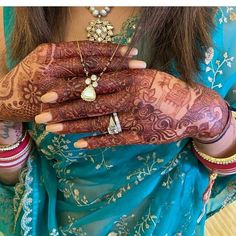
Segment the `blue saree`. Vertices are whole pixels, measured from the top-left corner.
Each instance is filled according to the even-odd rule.
[[[101,148],[93,150],[74,149],[73,143],[79,139],[90,134],[62,135],[56,135],[45,131],[45,126],[28,123],[27,128],[35,144],[34,150],[21,174],[19,183],[14,187],[0,184],[0,236],[22,235],[27,236],[60,236],[72,235],[85,236],[187,236],[204,235],[204,227],[206,219],[236,199],[236,175],[217,178],[205,214],[199,224],[197,220],[203,209],[202,196],[208,184],[209,178],[209,172],[195,157],[190,148],[189,139],[185,139],[177,142],[163,145],[136,145]],[[198,76],[198,82],[217,91],[220,95],[228,100],[232,108],[236,108],[236,97],[234,93],[234,84],[236,84],[236,9],[223,7],[218,9],[215,19],[216,27],[212,33],[213,47],[207,49],[205,59],[201,64],[201,70]],[[13,8],[4,8],[4,27],[7,49],[9,50],[9,37],[12,27]],[[123,37],[123,43],[129,43],[136,20],[130,19],[124,25],[122,34],[116,38]],[[8,56],[8,68],[12,68],[13,64],[12,60]]]

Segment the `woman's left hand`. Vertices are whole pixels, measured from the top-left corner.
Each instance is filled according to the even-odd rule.
[[[228,116],[228,108],[225,102],[216,92],[201,85],[194,83],[190,85],[166,73],[155,70],[147,69],[130,69],[119,72],[105,73],[102,79],[115,81],[121,79],[125,81],[130,80],[129,85],[117,92],[105,95],[99,95],[94,102],[87,102],[80,99],[65,102],[66,96],[63,100],[60,107],[56,104],[46,104],[44,108],[44,113],[36,117],[37,123],[47,123],[47,131],[54,132],[60,134],[96,132],[102,132],[101,135],[89,137],[81,140],[75,143],[76,147],[93,149],[99,147],[135,144],[158,144],[174,142],[184,138],[189,137],[205,140],[209,140],[219,135],[223,130],[227,122]],[[123,131],[114,135],[107,134],[111,114],[115,112],[117,113]]]

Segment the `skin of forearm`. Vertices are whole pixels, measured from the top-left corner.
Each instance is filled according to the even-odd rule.
[[[0,169],[0,182],[7,185],[14,185],[18,182],[19,178],[19,175],[22,169],[25,165],[25,163],[24,163],[19,166],[12,168],[10,168]]]
[[[21,122],[5,121],[0,121],[0,145],[10,145],[16,143],[20,138],[22,134],[23,126]]]
[[[236,120],[233,116],[231,119],[231,123],[227,131],[221,139],[214,143],[210,144],[204,144],[200,143],[196,140],[194,140],[195,143],[199,149],[200,150],[208,155],[218,158],[223,158],[231,156],[235,154],[236,154]]]
[[[0,121],[0,145],[10,145],[15,143],[19,140],[22,135],[23,126],[22,123],[18,122],[6,121]],[[0,168],[0,182],[5,183],[3,184],[13,185],[18,181],[18,177],[23,165],[20,165],[20,166],[12,168]]]

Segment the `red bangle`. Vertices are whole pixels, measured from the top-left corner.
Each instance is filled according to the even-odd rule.
[[[0,152],[0,168],[10,168],[18,166],[25,162],[28,158],[31,151],[32,143],[28,134],[27,133],[19,145],[15,148],[11,150],[5,151]]]
[[[25,138],[18,147],[12,150],[1,152],[0,153],[0,158],[5,158],[13,156],[20,152],[21,150],[25,148],[25,147],[29,142],[30,136],[27,134],[25,137]]]
[[[235,174],[236,172],[236,162],[229,163],[224,165],[210,162],[202,158],[195,149],[193,146],[192,149],[195,155],[201,163],[205,166],[210,170],[219,174],[220,175],[228,175]]]

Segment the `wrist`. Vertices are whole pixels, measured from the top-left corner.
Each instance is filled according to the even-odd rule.
[[[227,130],[221,138],[215,142],[211,143],[203,143],[197,139],[193,139],[198,149],[202,152],[208,155],[213,156],[216,158],[222,158],[222,156],[230,156],[236,153],[236,120],[234,117],[234,115],[233,114],[230,118],[229,126]]]
[[[11,145],[15,143],[19,140],[23,133],[23,125],[21,122],[5,121],[0,121],[0,144],[1,146],[6,145]]]
[[[217,142],[222,139],[222,138],[226,133],[230,127],[232,119],[232,111],[231,111],[228,103],[222,99],[220,98],[219,104],[213,110],[213,108],[208,111],[207,119],[204,123],[199,126],[199,131],[195,137],[192,138],[194,138],[196,142],[203,144],[213,144]]]
[[[27,132],[22,136],[22,137],[20,141],[17,143],[13,145],[6,147],[0,148],[0,169],[8,169],[15,168],[22,165],[26,160],[27,160],[32,148],[32,143],[30,139],[30,137]]]

